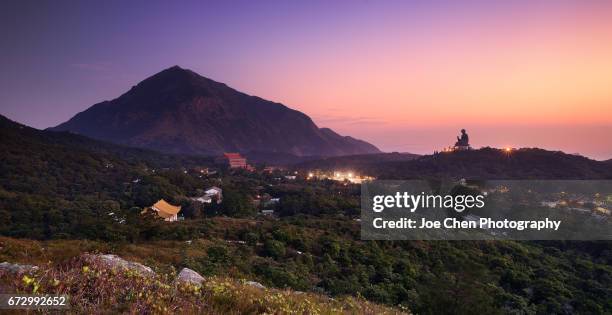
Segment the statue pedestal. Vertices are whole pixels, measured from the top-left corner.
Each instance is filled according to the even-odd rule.
[[[468,145],[455,145],[454,148],[455,151],[463,151],[470,150],[470,146]]]

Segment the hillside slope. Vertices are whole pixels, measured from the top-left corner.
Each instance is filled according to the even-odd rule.
[[[446,152],[418,157],[401,158],[401,155],[390,153],[366,156],[361,158],[342,157],[308,161],[297,166],[302,169],[310,169],[317,168],[330,170],[338,167],[347,166],[381,179],[453,178],[482,179],[612,179],[612,163],[592,160],[582,156],[568,154],[558,151],[550,151],[534,148],[517,149],[510,152],[492,148],[484,148],[479,150]]]
[[[115,222],[132,214],[127,210],[134,206],[143,207],[151,204],[161,197],[167,198],[193,191],[205,183],[187,177],[178,167],[194,165],[203,166],[212,161],[205,158],[188,157],[164,155],[153,151],[129,148],[106,143],[71,134],[37,130],[14,122],[0,115],[0,234],[18,237],[43,238],[77,235],[84,237],[102,237],[110,239],[120,238],[120,231],[135,229]],[[170,168],[166,172],[155,168]],[[183,190],[174,183],[188,188]]]
[[[68,121],[50,129],[61,131],[68,131],[115,143],[173,153],[210,155],[230,151],[246,152],[253,151],[263,151],[289,153],[300,156],[318,155],[329,156],[380,152],[377,148],[366,142],[349,137],[343,137],[329,129],[319,129],[307,115],[282,105],[236,91],[226,85],[203,77],[194,72],[174,66],[149,77],[116,99],[99,103],[76,115]]]
[[[211,277],[203,278],[198,274],[191,274],[192,278],[173,274],[158,274],[146,266],[125,260],[117,256],[84,254],[51,266],[48,262],[41,266],[14,264],[0,264],[0,293],[11,292],[20,292],[61,295],[69,296],[68,304],[72,312],[89,314],[93,313],[134,314],[138,313],[173,314],[301,314],[309,313],[338,314],[410,314],[405,311],[368,302],[362,299],[349,297],[334,299],[318,294],[266,288],[257,283],[223,277]],[[0,244],[14,241],[0,238]]]

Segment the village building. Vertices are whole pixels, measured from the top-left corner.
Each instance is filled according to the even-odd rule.
[[[202,203],[209,203],[209,204],[213,202],[213,200],[217,203],[221,203],[222,201],[222,189],[218,187],[214,186],[212,186],[204,191],[204,194],[198,197],[191,198],[191,200]]]
[[[558,201],[542,201],[539,203],[543,206],[550,208],[556,208],[559,203]]]
[[[267,200],[264,200],[263,205],[267,207],[268,206],[272,206],[278,204],[280,202],[280,198],[271,198]]]
[[[205,190],[205,195],[210,197],[214,199],[219,203],[222,201],[222,189],[216,186],[213,186]]]
[[[603,207],[598,206],[593,209],[597,212],[595,213],[599,213],[603,214],[608,215],[612,214],[612,211]]]
[[[265,216],[273,216],[274,214],[274,210],[268,209],[264,210],[261,210],[261,214]]]
[[[275,171],[282,171],[286,169],[284,167],[276,166],[266,166],[263,170],[263,172],[267,173],[271,173]]]
[[[209,169],[206,167],[200,167],[198,166],[193,168],[193,172],[203,174],[205,175],[209,174]]]
[[[170,204],[163,199],[161,199],[150,207],[144,209],[141,213],[145,213],[150,211],[154,211],[158,216],[163,218],[164,221],[173,222],[178,220],[178,213],[181,209],[181,206],[175,206]]]
[[[201,203],[208,203],[208,204],[212,203],[212,198],[210,196],[206,195],[202,195],[202,196],[190,198],[192,200]]]
[[[217,161],[228,166],[233,169],[237,168],[241,168],[246,169],[250,166],[248,166],[246,158],[240,155],[242,154],[239,153],[224,153],[224,155]]]

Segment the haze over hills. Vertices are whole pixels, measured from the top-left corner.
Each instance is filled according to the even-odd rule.
[[[50,129],[57,131],[69,131],[97,139],[125,145],[172,153],[212,155],[230,151],[247,152],[253,151],[287,153],[299,156],[336,156],[354,154],[380,153],[376,147],[364,141],[346,136],[342,136],[327,128],[318,128],[307,115],[282,105],[236,91],[224,84],[203,77],[192,71],[175,66],[149,77],[116,99],[99,103],[76,115],[68,121]]]

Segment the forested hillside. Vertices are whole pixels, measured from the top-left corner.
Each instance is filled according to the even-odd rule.
[[[325,170],[356,168],[362,172],[383,179],[459,178],[485,180],[508,179],[612,179],[612,163],[593,160],[582,156],[568,154],[558,151],[550,151],[534,148],[513,149],[509,151],[492,148],[483,148],[467,151],[442,152],[430,155],[418,156],[393,153],[352,157],[339,157],[309,161],[298,165],[299,169],[327,169]]]
[[[284,177],[294,172],[226,172],[206,176],[188,171],[187,167],[206,163],[206,159],[178,157],[114,146],[74,135],[35,130],[3,119],[0,124],[0,235],[11,237],[0,239],[0,261],[60,264],[85,252],[115,253],[148,264],[164,274],[185,266],[207,276],[220,275],[259,281],[267,286],[314,292],[332,296],[360,296],[372,301],[411,310],[419,314],[472,313],[475,309],[482,313],[607,314],[612,307],[612,250],[610,242],[404,241],[361,241],[358,221],[354,220],[359,212],[359,185],[328,180],[308,180],[300,176],[295,179]],[[584,158],[534,150],[508,157],[495,150],[484,150],[453,156],[431,156],[412,161],[382,161],[380,165],[370,164],[382,176],[427,177],[446,172],[456,176],[467,174],[498,174],[492,166],[502,163],[500,176],[517,176],[526,172],[560,178],[605,176],[606,167]],[[168,223],[141,214],[142,209],[160,198],[183,205],[184,221]],[[214,185],[224,188],[223,203],[197,208],[187,200],[199,190]],[[277,217],[259,217],[254,200],[263,195],[279,198],[279,202],[272,206]],[[30,238],[39,241],[17,240],[13,238]],[[561,166],[547,165],[547,159]]]

